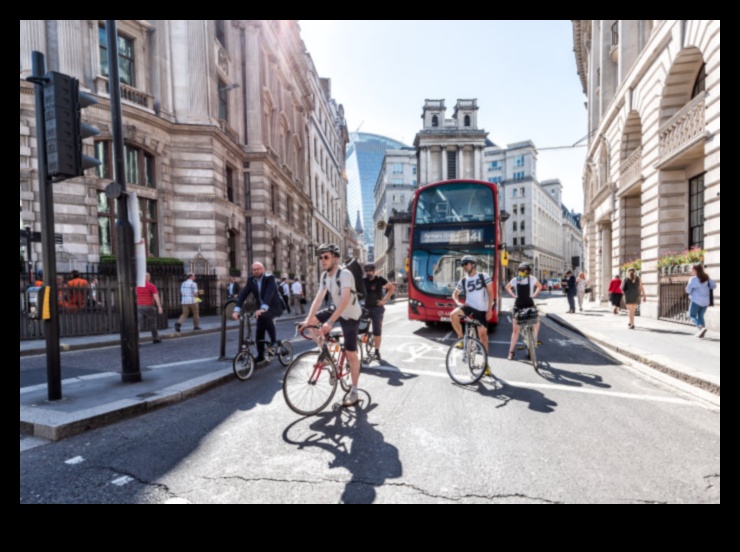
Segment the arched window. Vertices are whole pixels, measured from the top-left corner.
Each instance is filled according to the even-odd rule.
[[[433,115],[432,120],[432,127],[438,127],[439,125],[439,120],[437,115]]]
[[[692,89],[692,99],[698,95],[702,92],[706,90],[706,79],[705,64],[702,64],[699,70]]]

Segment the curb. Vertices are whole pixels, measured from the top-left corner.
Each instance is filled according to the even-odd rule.
[[[590,340],[591,341],[649,367],[657,370],[678,380],[720,397],[720,385],[702,378],[688,374],[662,363],[657,362],[640,354],[631,351],[604,340],[592,334],[584,332],[562,319],[559,315],[547,313],[547,318],[575,333]]]

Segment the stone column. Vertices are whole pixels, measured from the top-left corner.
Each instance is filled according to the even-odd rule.
[[[45,20],[20,20],[20,77],[24,78],[31,75],[32,55],[33,50],[45,53],[46,36]]]
[[[612,237],[611,226],[608,224],[601,224],[599,227],[599,239],[600,237],[599,249],[601,253],[601,266],[600,270],[601,274],[602,290],[600,299],[603,301],[609,301],[608,290],[609,284],[614,274],[612,274],[615,270],[612,265]]]
[[[187,70],[189,77],[188,81],[190,90],[189,97],[189,118],[191,122],[209,122],[208,98],[208,86],[213,86],[215,95],[215,85],[209,77],[208,72],[210,70],[207,25],[207,20],[187,20]]]
[[[58,32],[58,44],[59,72],[73,76],[84,82],[83,49],[82,44],[83,40],[83,20],[57,20]]]

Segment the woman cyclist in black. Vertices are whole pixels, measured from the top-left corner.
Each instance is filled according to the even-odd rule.
[[[519,275],[510,281],[505,288],[511,296],[515,298],[515,304],[512,313],[515,314],[517,310],[535,307],[534,299],[539,295],[543,287],[536,277],[531,275],[532,268],[529,263],[522,263],[519,267]],[[520,328],[514,315],[512,318],[513,328],[508,357],[509,361],[513,359],[516,344],[519,338]],[[538,339],[538,334],[540,325],[539,320],[534,327],[534,337],[538,347],[541,343]]]

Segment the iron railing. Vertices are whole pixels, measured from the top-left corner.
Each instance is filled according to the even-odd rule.
[[[661,277],[659,284],[659,319],[688,325],[692,324],[688,314],[690,301],[685,289],[689,276],[675,276]]]

